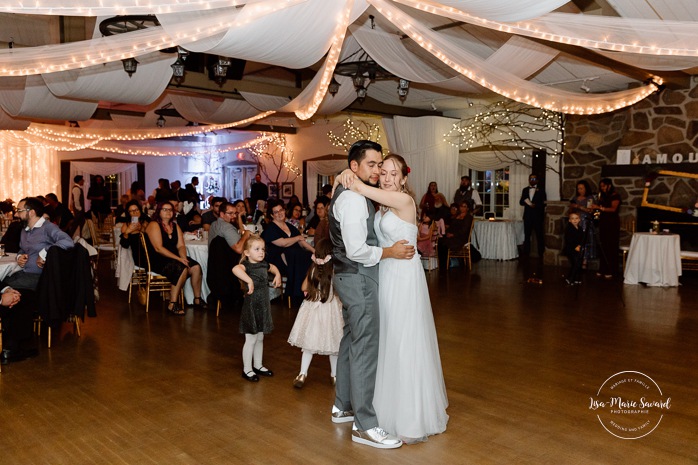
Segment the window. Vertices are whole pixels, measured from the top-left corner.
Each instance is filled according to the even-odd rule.
[[[471,183],[473,187],[479,194],[483,205],[483,216],[485,212],[495,212],[495,217],[502,218],[505,210],[509,207],[509,166],[503,169],[482,171],[471,170]]]
[[[113,175],[109,175],[105,177],[105,186],[109,193],[110,207],[114,208],[118,206],[120,202],[119,187],[119,177],[118,173]]]

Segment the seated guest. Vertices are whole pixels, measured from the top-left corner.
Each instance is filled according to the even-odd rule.
[[[19,252],[20,246],[21,233],[24,229],[21,222],[18,220],[13,220],[9,225],[7,229],[0,240],[0,244],[5,245],[5,252],[10,253],[15,253]]]
[[[19,292],[1,283],[2,289],[0,299],[0,318],[2,321],[2,345],[3,349],[0,358],[0,363],[4,364],[21,361],[29,357],[37,355],[36,348],[29,349],[21,346],[32,340],[33,332],[33,309],[22,300]]]
[[[238,211],[231,203],[223,202],[220,206],[220,216],[211,226],[208,236],[209,253],[207,281],[213,297],[209,297],[220,301],[225,305],[241,303],[243,295],[238,280],[232,273],[232,266],[238,264],[242,254],[245,241],[249,238],[251,233],[244,226],[241,219],[243,215],[239,215]]]
[[[250,231],[246,230],[237,209],[230,203],[224,201],[220,206],[220,216],[211,226],[209,231],[208,240],[209,247],[215,237],[221,236],[224,237],[230,248],[234,250],[237,255],[241,256],[245,240],[250,236]]]
[[[454,203],[450,205],[449,215],[447,217],[443,218],[445,225],[448,226],[452,220],[456,218],[458,216],[459,212],[459,204]]]
[[[287,211],[288,222],[298,229],[300,231],[305,231],[305,218],[302,218],[302,206],[299,204],[289,204]]]
[[[150,219],[141,211],[139,202],[136,200],[130,200],[126,205],[126,212],[129,216],[131,220],[122,222],[120,241],[120,245],[124,248],[129,248],[133,256],[135,264],[140,267],[144,267],[144,258],[141,253],[141,248],[140,233],[144,231]]]
[[[115,223],[121,223],[130,221],[130,216],[127,211],[127,204],[131,199],[129,195],[124,194],[120,198],[120,204],[116,208],[114,212],[115,218]],[[140,209],[140,203],[139,206]]]
[[[186,314],[184,309],[179,306],[178,296],[187,279],[190,277],[194,295],[194,308],[206,309],[206,303],[201,297],[202,271],[199,263],[188,257],[181,228],[173,220],[175,213],[174,205],[168,201],[158,205],[152,221],[146,228],[146,233],[152,253],[149,253],[152,271],[165,276],[171,283],[169,304],[167,308],[169,312],[178,315]]]
[[[315,213],[310,221],[306,232],[309,236],[313,236],[315,242],[322,238],[329,238],[329,223],[327,214],[330,201],[329,198],[319,197],[315,203]]]
[[[248,215],[250,218],[251,221],[251,213],[247,210],[247,206],[244,200],[237,200],[233,202],[233,206],[236,208],[239,219],[244,224],[248,224]]]
[[[419,252],[422,257],[430,257],[434,256],[436,242],[439,235],[437,222],[434,220],[435,214],[435,210],[422,210],[420,221],[418,225],[417,247]]]
[[[23,268],[6,279],[6,284],[16,289],[23,289],[36,290],[45,263],[45,259],[48,248],[55,245],[65,250],[72,249],[74,245],[73,240],[55,224],[47,221],[43,218],[43,206],[38,199],[30,197],[20,200],[16,213],[24,228],[21,233],[20,242],[20,247],[17,257],[17,264]]]
[[[218,197],[213,197],[210,202],[211,208],[207,211],[202,214],[202,223],[204,231],[209,231],[211,224],[216,221],[219,216],[219,209],[221,204],[225,199]]]
[[[45,198],[52,210],[50,218],[50,221],[58,225],[61,230],[72,236],[75,228],[73,225],[74,223],[74,216],[65,205],[58,201],[58,199],[55,193],[48,193]]]
[[[459,205],[459,210],[458,214],[447,227],[445,234],[438,243],[439,270],[446,270],[446,262],[448,254],[448,250],[460,250],[468,241],[473,218],[469,211],[468,204],[462,201]]]
[[[272,216],[272,221],[267,224],[262,235],[266,245],[266,262],[274,264],[287,279],[285,293],[296,303],[300,303],[304,296],[301,287],[311,262],[311,255],[315,249],[307,243],[303,235],[291,224],[286,221],[286,212],[282,200],[275,199],[268,201],[268,210]]]
[[[175,220],[182,230],[184,232],[195,232],[202,228],[202,218],[198,211],[193,208],[193,204],[189,201],[181,203],[173,197],[170,201],[174,206],[176,211]]]

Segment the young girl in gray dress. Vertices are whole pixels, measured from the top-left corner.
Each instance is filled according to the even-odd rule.
[[[273,286],[278,288],[281,284],[281,276],[277,267],[264,261],[265,255],[265,241],[256,235],[252,235],[245,241],[241,262],[233,268],[233,274],[246,284],[248,288],[241,311],[240,324],[240,333],[245,334],[245,342],[242,353],[243,361],[243,367],[242,378],[252,382],[257,382],[260,376],[273,376],[273,372],[262,365],[264,334],[269,334],[273,329],[268,290],[268,273],[274,274]]]

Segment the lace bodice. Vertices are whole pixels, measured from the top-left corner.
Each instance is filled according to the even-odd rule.
[[[417,234],[418,230],[417,226],[403,220],[389,210],[385,212],[382,210],[376,214],[374,226],[376,234],[378,238],[380,247],[389,247],[399,240],[408,240],[409,244],[416,247]]]

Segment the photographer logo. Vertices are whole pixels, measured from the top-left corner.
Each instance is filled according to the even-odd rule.
[[[614,374],[602,383],[595,397],[590,397],[589,410],[594,412],[604,429],[611,434],[621,439],[638,439],[648,435],[655,430],[671,407],[671,397],[665,397],[660,388],[655,381],[645,374],[635,371],[624,371]]]

